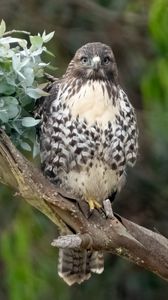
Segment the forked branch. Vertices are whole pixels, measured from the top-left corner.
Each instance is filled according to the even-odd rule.
[[[35,207],[53,221],[59,228],[64,235],[53,241],[52,245],[59,247],[79,248],[82,249],[91,248],[95,250],[107,251],[120,256],[156,274],[166,280],[168,280],[168,240],[161,235],[136,224],[122,217],[115,215],[114,219],[106,219],[104,213],[96,210],[88,219],[84,216],[76,202],[68,200],[61,190],[56,189],[54,185],[49,182],[42,174],[39,169],[33,166],[14,146],[4,132],[0,129],[0,182],[11,187],[19,193],[21,197],[31,205]]]

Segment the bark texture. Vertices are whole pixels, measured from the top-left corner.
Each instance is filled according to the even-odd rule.
[[[42,174],[40,170],[35,167],[18,151],[4,132],[0,129],[0,182],[13,188],[21,197],[48,217],[52,222],[56,224],[64,235],[53,241],[51,245],[62,248],[78,248],[83,249],[90,248],[96,250],[107,251],[124,258],[156,274],[166,280],[168,280],[168,240],[164,236],[134,223],[120,216],[116,215],[111,219],[107,219],[102,211],[95,210],[93,214],[88,218],[86,218],[76,202],[68,200],[66,195],[47,180]]]

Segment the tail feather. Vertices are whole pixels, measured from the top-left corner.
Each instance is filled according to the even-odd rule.
[[[90,268],[91,272],[95,273],[100,274],[104,271],[104,256],[102,252],[94,251],[96,252],[92,252],[92,254],[90,264]]]
[[[76,283],[80,284],[84,281],[89,279],[91,275],[92,272],[95,273],[99,274],[103,272],[104,268],[104,263],[103,254],[100,252],[94,251],[96,252],[92,252],[89,250],[82,250],[82,251],[75,249],[60,249],[59,252],[58,269],[58,273],[61,278],[69,285]]]

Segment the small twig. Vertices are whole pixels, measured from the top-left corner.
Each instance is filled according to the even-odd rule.
[[[55,238],[51,244],[52,246],[60,248],[70,248],[74,249],[75,248],[79,249],[81,246],[82,240],[80,236],[78,235],[73,235],[75,234],[71,235],[61,236],[56,239]]]
[[[92,247],[93,241],[90,235],[88,234],[70,234],[72,235],[61,236],[56,239],[55,238],[51,244],[51,245],[55,247],[60,248],[83,249],[91,249]]]
[[[28,35],[30,35],[30,32],[19,30],[10,30],[12,31],[8,31],[3,34],[3,36],[12,35],[14,33],[22,33]]]
[[[51,75],[46,72],[44,74],[45,78],[51,82],[54,82],[58,80],[59,79]]]

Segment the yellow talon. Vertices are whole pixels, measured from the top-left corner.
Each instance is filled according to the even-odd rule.
[[[98,202],[94,199],[90,199],[86,202],[88,202],[90,210],[91,211],[95,208],[99,209],[101,206],[99,202]]]

